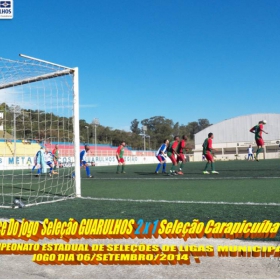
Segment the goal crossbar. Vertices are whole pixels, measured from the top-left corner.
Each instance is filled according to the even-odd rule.
[[[25,79],[12,82],[6,84],[0,85],[0,90],[20,85],[22,85],[30,83],[44,80],[56,77],[72,74],[74,73],[74,70],[72,69],[65,69],[67,70],[58,71],[42,75]]]

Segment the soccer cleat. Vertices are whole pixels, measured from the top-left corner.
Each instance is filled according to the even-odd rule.
[[[178,171],[177,173],[178,175],[182,175],[185,174],[181,171]]]
[[[207,171],[203,171],[203,174],[211,174]]]
[[[120,173],[124,174],[127,172],[123,171]]]
[[[173,175],[177,176],[178,175],[177,172],[173,172]]]
[[[94,176],[90,175],[89,174],[88,178],[94,178]]]
[[[168,173],[167,176],[173,176],[173,173]]]
[[[219,172],[215,171],[211,171],[211,174],[219,174]]]
[[[167,174],[167,172],[165,171],[163,171],[162,174]]]
[[[254,154],[255,161],[259,161],[257,155]]]
[[[157,170],[156,172],[155,170],[155,174],[158,174]]]
[[[52,177],[52,173],[49,173],[49,176]]]

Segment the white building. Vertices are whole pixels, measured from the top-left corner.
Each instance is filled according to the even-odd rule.
[[[263,138],[265,142],[265,146],[264,153],[258,158],[280,158],[280,152],[279,145],[280,143],[280,114],[266,113],[262,114],[256,114],[241,116],[225,120],[219,123],[213,125],[195,134],[195,140],[194,161],[202,161],[202,144],[210,132],[214,134],[213,144],[213,148],[217,148],[219,152],[215,152],[216,158],[220,160],[241,159],[247,159],[247,150],[250,144],[253,146],[255,153],[257,149],[254,134],[249,131],[253,126],[257,125],[259,121],[266,120],[268,124],[264,125],[264,130],[269,134],[263,134]]]

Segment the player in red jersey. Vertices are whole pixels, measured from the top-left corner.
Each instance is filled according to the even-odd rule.
[[[124,157],[123,159],[125,145],[126,145],[124,141],[119,145],[119,146],[116,153],[116,157],[118,162],[117,171],[116,173],[119,174],[119,170],[121,165],[122,165],[122,169],[121,173],[125,173],[125,164]]]
[[[54,173],[56,172],[55,170],[57,169],[59,157],[59,151],[58,146],[56,143],[55,147],[52,152],[53,156],[54,166]]]
[[[256,154],[255,158],[257,162],[258,161],[258,157],[259,153],[264,151],[263,146],[264,148],[264,141],[262,137],[262,132],[269,134],[263,130],[263,125],[266,124],[266,121],[264,120],[260,121],[259,121],[258,125],[255,126],[250,129],[250,132],[255,134],[255,140],[258,147],[257,152],[256,150]]]
[[[180,161],[181,162],[179,170],[177,173],[177,174],[182,175],[184,175],[183,174],[182,170],[185,163],[186,163],[186,159],[185,154],[188,149],[186,147],[187,139],[188,139],[186,135],[183,135],[182,138],[183,139],[179,142],[177,152],[178,150],[177,163],[178,165]]]
[[[214,159],[213,156],[212,151],[218,151],[212,147],[212,140],[214,137],[213,133],[209,133],[208,136],[209,137],[205,139],[203,145],[202,144],[203,150],[203,154],[206,158],[207,162],[205,168],[203,172],[203,174],[210,174],[207,170],[209,163],[211,163],[211,173],[214,174],[219,174],[219,172],[215,171],[214,163]]]
[[[175,166],[177,166],[177,162],[175,154],[176,155],[178,156],[177,150],[177,146],[178,146],[180,140],[179,136],[175,136],[173,141],[171,141],[168,147],[167,152],[168,157],[170,158],[172,162],[172,166],[168,175],[168,176],[177,175],[178,175],[175,171]]]

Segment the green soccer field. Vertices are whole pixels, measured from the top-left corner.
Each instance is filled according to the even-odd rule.
[[[178,219],[184,221],[191,221],[196,218],[204,222],[213,219],[218,222],[241,222],[245,220],[252,222],[260,222],[264,220],[279,221],[280,205],[280,160],[264,160],[259,162],[237,161],[216,162],[216,169],[220,174],[203,175],[204,162],[187,163],[184,168],[184,175],[171,177],[161,174],[154,174],[156,165],[126,165],[126,174],[116,174],[116,166],[98,167],[91,167],[91,171],[95,178],[86,178],[85,170],[82,170],[82,198],[76,198],[50,204],[46,204],[20,209],[0,209],[1,217],[6,218],[24,218],[32,220],[41,220],[45,218],[67,220],[71,217],[79,221],[83,218],[132,218],[136,220],[141,219],[148,221],[167,219],[171,221]],[[71,181],[71,179],[66,180],[64,175],[59,174],[60,180]]]

